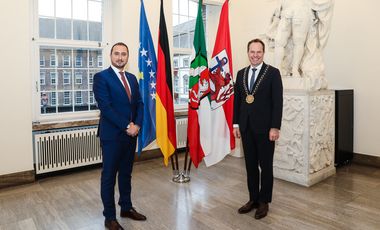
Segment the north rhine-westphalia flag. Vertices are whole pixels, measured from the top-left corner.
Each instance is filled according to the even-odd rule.
[[[220,161],[235,148],[235,139],[233,135],[233,104],[234,98],[233,83],[232,60],[230,38],[228,8],[228,0],[226,0],[222,7],[218,29],[214,48],[211,59],[209,63],[211,110],[212,133],[210,141],[212,146],[210,153],[206,155],[204,159],[206,166],[210,166],[219,162]]]
[[[142,149],[148,145],[156,139],[156,100],[155,102],[156,94],[156,75],[157,63],[156,56],[150,31],[145,12],[144,5],[143,1],[141,1],[140,16],[140,32],[139,37],[140,43],[138,59],[139,75],[139,87],[142,98],[144,105],[144,118],[142,127],[139,134],[138,141],[138,154],[140,155]]]
[[[197,167],[202,160],[204,156],[210,152],[210,147],[209,143],[211,134],[211,116],[210,103],[208,95],[210,90],[209,85],[209,79],[207,57],[205,38],[202,14],[202,0],[199,1],[193,44],[194,48],[193,53],[194,58],[191,63],[190,69],[189,92],[188,124],[187,132],[189,152],[194,166]],[[224,144],[223,142],[218,144]]]
[[[174,112],[172,80],[170,56],[168,38],[163,6],[163,0],[161,0],[159,30],[158,53],[157,79],[156,84],[156,137],[157,143],[164,157],[164,162],[167,167],[168,164],[168,159],[174,152],[176,148],[176,132]]]

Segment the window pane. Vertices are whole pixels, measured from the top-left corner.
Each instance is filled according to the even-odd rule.
[[[74,91],[75,99],[75,105],[74,110],[77,111],[87,111],[88,109],[88,95],[87,91]]]
[[[180,37],[180,48],[190,48],[189,39],[189,34],[185,33],[187,34],[182,34]]]
[[[87,90],[88,88],[88,71],[83,69],[79,70],[76,70],[75,75],[75,80],[74,89],[77,90]]]
[[[62,113],[63,112],[72,112],[73,110],[72,100],[72,96],[70,91],[66,91],[64,92],[59,92],[58,95],[58,112]]]
[[[98,63],[98,58],[101,58],[102,54],[101,56],[101,51],[99,50],[90,50],[89,53],[89,60],[92,60],[93,64],[88,66],[91,68],[95,68],[100,67],[102,67],[97,65],[101,63]]]
[[[173,14],[179,14],[178,4],[178,0],[173,0],[172,3],[172,8]]]
[[[87,0],[74,0],[73,3],[73,19],[86,20],[87,20]]]
[[[172,26],[173,25],[174,26],[178,25],[179,21],[179,16],[177,15],[173,15],[172,19],[173,18]]]
[[[192,17],[196,18],[198,10],[198,3],[191,1],[189,1],[189,16]]]
[[[45,60],[45,66],[40,66],[40,78],[39,80],[41,92],[45,92],[49,101],[45,107],[41,107],[41,114],[96,110],[97,108],[96,103],[92,93],[93,81],[93,76],[102,70],[102,56],[102,50],[100,49],[64,48],[40,47],[40,60]],[[92,59],[92,66],[89,66],[89,60]],[[40,105],[43,106],[42,101],[40,101]]]
[[[76,40],[87,40],[87,23],[86,21],[82,21],[74,20],[73,23],[73,36],[74,34],[73,39]]]
[[[174,36],[173,39],[173,47],[178,48],[179,48],[179,36]]]
[[[72,50],[70,49],[57,49],[56,52],[57,52],[58,64],[57,66],[60,68],[70,68],[71,66],[71,62]]]
[[[55,26],[54,19],[43,18],[39,18],[39,36],[42,38],[55,38]]]
[[[49,16],[54,17],[54,1],[50,0],[39,0],[38,3],[38,14],[41,16]]]
[[[56,0],[56,17],[63,18],[71,18],[71,0]]]
[[[96,22],[89,22],[89,40],[92,41],[102,41],[102,23]]]
[[[57,19],[56,23],[57,29],[57,39],[71,39],[71,20],[69,19]]]
[[[89,21],[100,22],[102,21],[102,3],[100,2],[94,1],[90,1],[88,2],[89,6],[89,15],[88,19]]]
[[[179,23],[181,24],[187,22],[189,20],[188,16],[179,16]]]
[[[179,6],[180,14],[183,15],[188,15],[188,1],[190,0],[179,0]]]

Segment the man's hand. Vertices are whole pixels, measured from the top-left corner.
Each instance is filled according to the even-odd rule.
[[[280,133],[279,129],[273,128],[271,128],[269,132],[269,140],[271,141],[275,141],[279,139]]]
[[[240,130],[239,128],[233,128],[233,134],[235,138],[240,138],[241,137]]]
[[[137,136],[140,129],[141,128],[137,125],[135,125],[132,121],[129,125],[129,128],[126,129],[126,131],[128,135],[133,137]]]

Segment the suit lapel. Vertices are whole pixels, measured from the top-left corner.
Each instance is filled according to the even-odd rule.
[[[116,87],[121,93],[122,94],[123,94],[127,101],[128,100],[129,102],[129,99],[123,84],[122,83],[116,74],[114,70],[110,67],[109,66],[108,71],[112,84],[116,86]]]

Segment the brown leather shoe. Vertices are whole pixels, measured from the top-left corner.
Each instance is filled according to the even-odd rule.
[[[129,218],[135,220],[141,221],[145,221],[147,219],[144,215],[139,213],[132,207],[130,210],[126,211],[122,211],[120,212],[120,216],[123,217]]]
[[[269,206],[268,203],[259,203],[259,206],[255,214],[255,219],[260,219],[265,217],[265,215],[266,217],[269,210]]]
[[[112,230],[124,230],[124,228],[116,221],[118,220],[105,220],[105,223],[104,224],[107,229]]]
[[[255,201],[250,201],[248,202],[240,208],[238,209],[238,213],[240,214],[244,214],[249,212],[254,209],[258,208],[259,204],[254,202]]]

